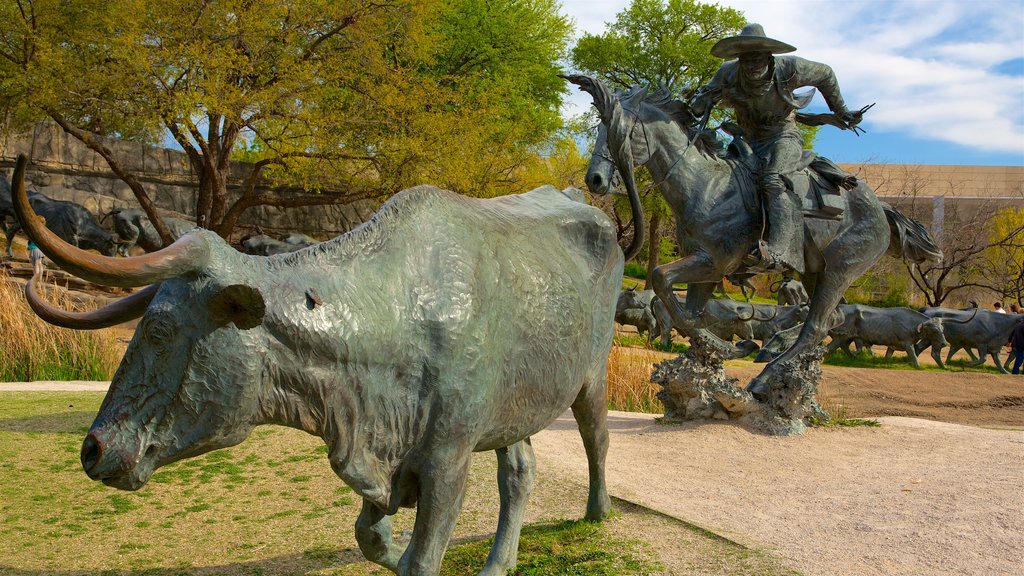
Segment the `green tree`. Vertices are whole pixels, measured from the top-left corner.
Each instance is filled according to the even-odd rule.
[[[636,85],[665,87],[678,97],[687,101],[697,88],[709,81],[723,61],[710,54],[710,48],[720,39],[737,33],[747,22],[738,10],[690,0],[633,0],[600,35],[585,34],[571,50],[571,65],[580,71],[601,78],[611,86],[623,89]],[[648,257],[649,274],[658,263],[662,235],[665,228],[672,229],[671,212],[660,193],[650,193],[643,197],[644,210],[649,220]],[[638,179],[651,181],[645,170],[638,172]]]
[[[612,86],[625,89],[634,85],[663,86],[669,88],[675,95],[687,98],[700,86],[709,81],[722,61],[710,54],[710,48],[720,39],[737,33],[747,22],[738,10],[689,0],[634,0],[631,4],[618,14],[605,33],[598,35],[584,34],[571,51],[571,64],[580,71],[600,77]]]
[[[31,121],[49,118],[99,154],[129,187],[152,218],[155,214],[152,200],[130,167],[103,142],[108,137],[158,144],[168,132],[188,156],[199,180],[196,215],[201,224],[227,236],[247,209],[258,205],[288,206],[347,203],[364,197],[383,197],[422,181],[447,185],[462,192],[489,195],[513,178],[515,170],[559,128],[557,111],[564,88],[550,78],[568,42],[569,27],[552,0],[384,0],[320,0],[262,3],[240,0],[103,0],[19,0],[0,6],[5,27],[0,33],[0,101],[9,102],[10,127],[17,129]],[[236,157],[252,161],[238,195],[228,195],[229,161]]]

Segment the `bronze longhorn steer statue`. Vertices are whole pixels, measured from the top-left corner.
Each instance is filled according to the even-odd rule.
[[[472,453],[492,449],[497,455],[501,506],[495,542],[481,574],[504,575],[515,563],[524,510],[535,472],[530,438],[571,407],[580,428],[589,463],[590,489],[586,518],[598,520],[610,510],[603,469],[607,447],[605,375],[623,263],[613,225],[600,210],[572,200],[551,186],[488,201],[463,197],[431,187],[417,187],[394,196],[367,224],[332,240],[292,253],[268,257],[240,254],[212,232],[195,229],[160,252],[116,259],[85,252],[63,242],[30,217],[23,179],[26,160],[21,157],[15,170],[14,202],[28,233],[57,265],[92,282],[125,287],[150,286],[94,313],[70,313],[52,308],[26,287],[31,304],[42,318],[65,327],[96,328],[143,316],[82,448],[81,462],[90,477],[120,489],[137,490],[162,465],[242,442],[257,424],[284,424],[323,438],[333,470],[364,499],[355,534],[365,557],[404,575],[437,574],[460,509]],[[390,516],[400,507],[416,507],[415,529],[405,550],[392,541]]]

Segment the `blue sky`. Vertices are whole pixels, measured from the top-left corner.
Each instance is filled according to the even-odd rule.
[[[741,10],[749,21],[762,24],[767,35],[798,47],[794,54],[831,65],[850,109],[876,103],[861,125],[868,131],[859,137],[827,126],[820,130],[815,149],[835,161],[912,164],[1024,165],[1024,0],[718,0],[717,4]],[[630,0],[562,0],[563,12],[575,20],[578,32],[601,33]],[[564,112],[575,115],[590,105],[589,96],[575,91]],[[816,112],[828,110],[819,94],[807,110]]]

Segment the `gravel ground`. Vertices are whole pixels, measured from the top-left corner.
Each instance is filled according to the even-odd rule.
[[[883,417],[881,428],[815,428],[798,437],[782,438],[756,435],[730,423],[660,425],[653,415],[613,412],[610,416],[611,441],[607,464],[610,493],[696,524],[748,546],[768,550],[791,562],[790,567],[809,575],[887,574],[924,575],[1007,575],[1024,573],[1024,431],[996,430],[900,417]],[[574,422],[569,414],[532,439],[540,466],[585,477],[587,464]]]

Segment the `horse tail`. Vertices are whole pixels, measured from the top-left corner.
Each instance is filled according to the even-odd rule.
[[[931,263],[940,263],[943,258],[942,250],[938,247],[928,230],[920,223],[908,217],[895,208],[883,202],[882,207],[890,227],[890,235],[889,254],[916,264]]]

